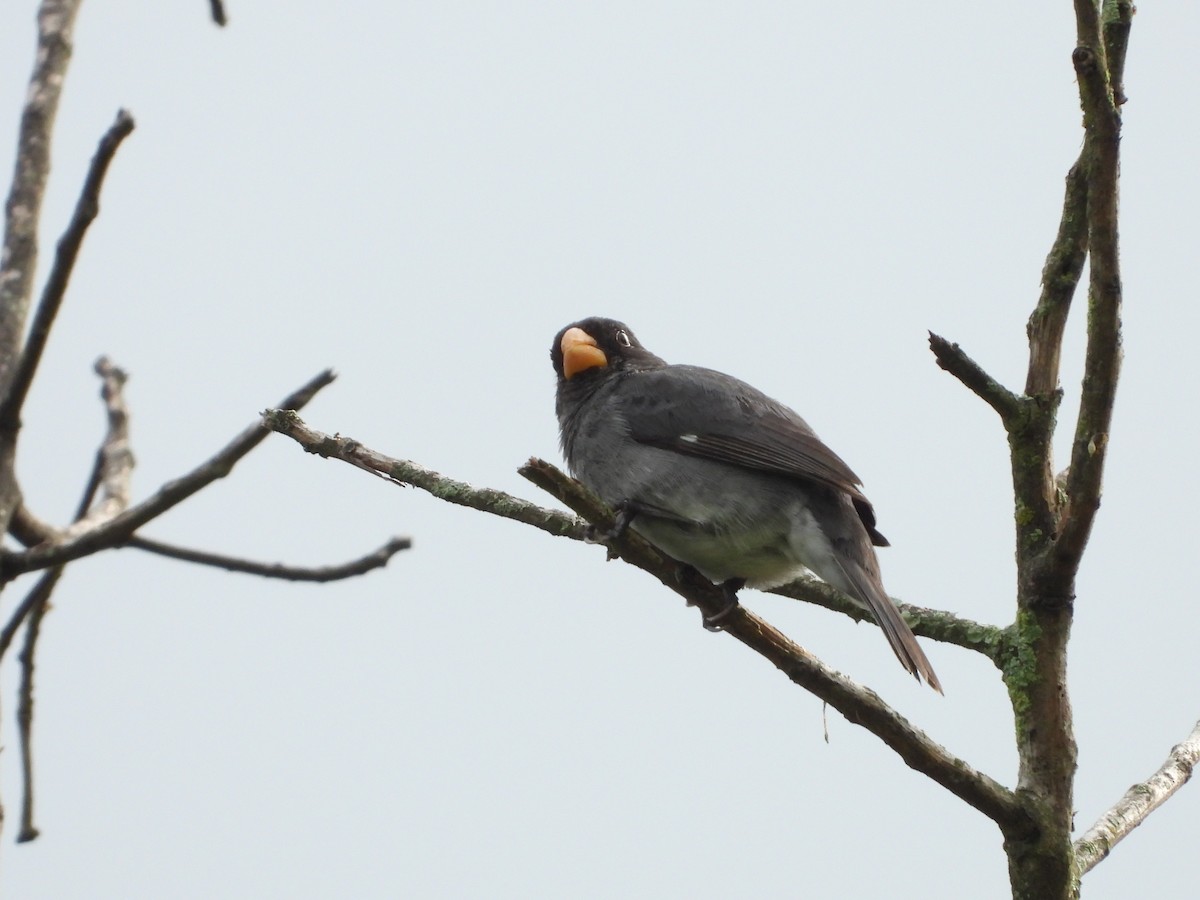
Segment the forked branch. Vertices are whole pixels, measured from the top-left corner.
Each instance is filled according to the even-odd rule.
[[[9,388],[0,406],[0,428],[10,432],[18,429],[21,410],[34,378],[53,324],[63,301],[71,274],[88,228],[98,215],[100,194],[107,171],[121,143],[134,130],[134,120],[123,109],[101,140],[93,157],[71,220],[58,243],[54,260]]]
[[[20,552],[0,551],[0,579],[6,580],[26,572],[48,568],[122,544],[139,528],[215,481],[228,475],[236,463],[262,442],[270,432],[260,421],[252,424],[215,455],[185,475],[162,486],[153,496],[83,534],[55,543],[41,544]],[[325,370],[285,399],[281,405],[291,409],[301,409],[318,391],[332,382],[335,376],[331,370]]]

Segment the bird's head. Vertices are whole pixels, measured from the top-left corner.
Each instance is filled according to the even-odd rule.
[[[560,383],[577,379],[590,379],[625,370],[656,368],[665,364],[660,358],[644,348],[630,329],[619,321],[604,318],[592,317],[568,325],[558,332],[551,347],[551,358]]]

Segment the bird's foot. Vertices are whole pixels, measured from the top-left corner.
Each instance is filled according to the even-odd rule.
[[[614,510],[615,514],[613,526],[609,529],[602,531],[593,525],[589,526],[584,538],[585,542],[590,543],[610,545],[614,541],[623,537],[638,512],[636,506],[630,501],[618,503]],[[614,556],[610,551],[610,560]]]
[[[745,584],[745,578],[731,578],[721,584],[722,591],[727,602],[723,609],[712,615],[706,615],[702,617],[703,624],[706,630],[713,632],[719,632],[724,630],[723,622],[739,605],[737,593]]]

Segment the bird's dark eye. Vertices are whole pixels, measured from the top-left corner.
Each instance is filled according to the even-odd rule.
[[[628,334],[625,330],[617,330],[615,337],[616,341],[620,346],[627,347],[631,347],[631,340]]]

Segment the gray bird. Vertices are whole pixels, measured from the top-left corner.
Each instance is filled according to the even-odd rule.
[[[794,411],[738,379],[710,369],[668,363],[644,348],[626,325],[606,318],[588,318],[561,329],[550,351],[557,378],[556,406],[562,450],[572,474],[618,511],[618,530],[628,525],[666,554],[690,565],[724,589],[733,609],[741,586],[765,589],[785,584],[809,570],[871,612],[905,669],[941,693],[939,680],[908,625],[884,590],[874,546],[887,546],[858,477]]]

